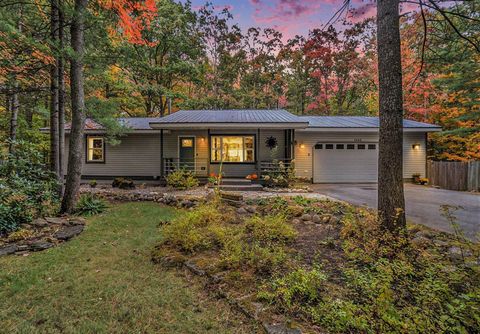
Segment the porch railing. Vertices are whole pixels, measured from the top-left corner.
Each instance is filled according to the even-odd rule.
[[[262,175],[276,173],[285,173],[291,168],[294,166],[293,160],[291,159],[276,159],[278,160],[260,161],[260,174]]]
[[[177,170],[181,170],[182,169],[191,172],[197,176],[207,176],[208,172],[208,163],[207,159],[190,159],[168,158],[163,158],[163,171],[165,176]]]

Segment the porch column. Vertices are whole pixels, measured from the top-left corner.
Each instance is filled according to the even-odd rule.
[[[164,142],[163,129],[161,129],[160,132],[160,169],[161,167],[160,175],[163,180],[164,172]]]
[[[210,129],[207,129],[207,146],[208,144],[207,151],[208,149],[207,158],[207,177],[209,177],[211,172],[210,171],[211,152],[211,148],[210,133]]]
[[[259,141],[260,143],[260,128],[257,129],[257,134],[255,142],[255,151],[256,165],[257,175],[261,174],[260,173],[260,149],[259,151],[260,146]]]

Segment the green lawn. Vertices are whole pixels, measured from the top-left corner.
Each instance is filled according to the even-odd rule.
[[[89,219],[86,230],[75,239],[58,247],[24,257],[12,256],[0,258],[0,333],[243,333],[256,332],[256,328],[229,308],[224,302],[210,298],[205,293],[199,281],[186,279],[184,275],[172,270],[167,270],[150,262],[150,253],[159,236],[157,226],[158,222],[173,215],[175,210],[150,203],[131,203],[114,206],[106,213]]]

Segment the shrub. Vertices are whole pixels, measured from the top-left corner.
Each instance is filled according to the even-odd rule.
[[[187,189],[195,187],[199,185],[198,179],[194,175],[192,172],[187,171],[183,169],[180,169],[175,171],[168,174],[166,178],[167,184],[168,186],[179,189]]]
[[[15,231],[8,235],[8,240],[9,242],[13,242],[17,241],[24,240],[31,238],[34,235],[32,230],[24,229],[20,229],[16,231]]]
[[[207,249],[212,247],[219,242],[218,240],[225,232],[220,225],[223,221],[223,215],[214,204],[199,205],[195,210],[186,212],[176,217],[171,223],[164,227],[163,232],[163,242],[178,248],[183,251],[191,253],[197,251]]]
[[[107,203],[101,198],[93,194],[89,193],[84,193],[86,194],[81,195],[76,205],[75,212],[80,215],[89,216],[99,214],[105,211],[108,207]]]
[[[115,178],[112,183],[112,187],[114,188],[118,187],[120,189],[134,189],[135,187],[133,180],[127,179],[120,177],[119,178]]]
[[[89,186],[92,188],[96,188],[97,184],[97,181],[96,180],[92,180],[89,182]]]
[[[20,224],[29,223],[35,218],[45,215],[55,214],[58,210],[59,204],[58,192],[59,186],[55,179],[54,174],[50,172],[43,162],[43,158],[41,154],[29,144],[22,142],[15,142],[13,153],[0,157],[3,161],[0,165],[0,235],[16,230]]]
[[[314,267],[311,269],[297,268],[297,269],[280,278],[275,279],[268,287],[268,291],[263,291],[259,297],[278,303],[283,308],[288,309],[293,307],[293,306],[306,308],[306,306],[314,305],[321,300],[321,293],[324,289],[327,276],[321,271],[319,267]]]
[[[291,241],[295,238],[296,234],[295,230],[287,221],[284,215],[278,214],[277,215],[261,217],[262,216],[254,216],[247,220],[246,225],[246,231],[250,234],[252,239],[259,242],[270,242],[275,241],[286,242]]]
[[[270,171],[264,175],[262,175],[262,179],[266,186],[276,188],[276,187],[281,188],[287,188],[294,182],[295,178],[295,169],[293,161],[288,166],[282,161],[274,160],[273,165]]]

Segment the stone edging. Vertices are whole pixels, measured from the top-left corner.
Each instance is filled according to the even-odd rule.
[[[269,323],[261,321],[259,315],[262,311],[262,306],[258,307],[250,303],[252,309],[260,309],[256,312],[253,312],[247,307],[243,305],[241,300],[232,296],[222,288],[217,286],[215,289],[215,295],[220,298],[224,299],[228,304],[249,318],[255,321],[260,325],[261,325],[267,334],[302,334],[302,331],[298,328],[291,328],[281,323]],[[182,266],[194,275],[206,278],[208,284],[213,285],[220,282],[220,278],[214,275],[213,276],[204,270],[198,267],[190,261],[182,261]]]

